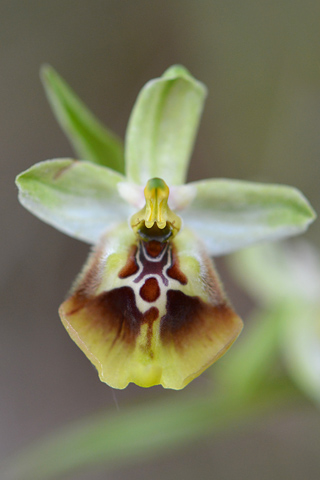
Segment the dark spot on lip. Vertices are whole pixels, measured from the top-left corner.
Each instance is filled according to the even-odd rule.
[[[143,316],[136,306],[135,295],[132,288],[126,286],[120,288],[114,289],[110,291],[102,293],[88,302],[87,307],[93,319],[107,330],[111,329],[117,332],[114,343],[120,338],[125,341],[130,343],[135,341],[136,336],[139,334]]]
[[[154,240],[148,242],[147,243],[146,241],[144,245],[148,255],[151,257],[155,258],[159,256],[162,252],[166,245],[158,241]]]
[[[200,315],[204,307],[203,306],[201,300],[197,297],[191,297],[178,290],[167,290],[167,296],[166,313],[161,320],[161,338],[164,340],[170,336],[173,335],[173,336],[181,334],[182,331],[186,331],[190,329],[192,325]]]
[[[151,277],[146,280],[144,284],[141,288],[139,293],[141,297],[141,298],[147,302],[151,303],[155,301],[159,298],[161,291],[160,293],[160,288],[157,280],[155,277]]]
[[[143,315],[143,319],[142,323],[147,323],[149,326],[152,325],[155,320],[157,320],[159,314],[159,310],[155,307],[152,307],[146,311]]]
[[[173,342],[177,348],[184,348],[188,343],[190,336],[194,340],[203,338],[212,341],[214,336],[218,336],[230,328],[235,314],[231,308],[225,303],[214,305],[206,303],[196,296],[191,297],[178,290],[167,290],[166,314],[161,318],[160,329],[160,336],[163,343]]]
[[[139,259],[142,266],[142,270],[138,276],[134,280],[135,284],[139,282],[146,276],[153,275],[159,275],[164,285],[168,286],[168,278],[162,273],[167,265],[168,261],[168,255],[169,257],[168,250],[169,246],[166,244],[162,251],[163,254],[159,260],[155,260],[153,261],[147,258],[145,250],[145,243],[140,241],[139,248]]]
[[[118,275],[119,279],[123,279],[135,274],[139,269],[136,260],[137,247],[136,245],[132,245],[129,252],[126,264],[125,265],[120,271]]]
[[[147,343],[151,345],[152,331],[152,324],[159,317],[159,312],[156,307],[152,307],[142,314],[136,305],[135,294],[131,287],[125,286],[104,292],[95,297],[85,298],[81,296],[74,295],[73,300],[73,309],[66,313],[69,317],[77,313],[82,309],[86,311],[88,320],[88,327],[95,327],[95,325],[102,329],[106,337],[114,336],[113,345],[119,340],[125,342],[134,346],[136,339],[140,332],[141,325],[148,324],[148,339]],[[68,319],[72,324],[72,318]]]
[[[144,314],[143,322],[148,324],[147,325],[147,341],[144,349],[151,359],[154,358],[154,354],[151,347],[152,342],[153,330],[153,323],[158,319],[159,315],[159,310],[155,307],[151,307],[151,308],[147,310]]]

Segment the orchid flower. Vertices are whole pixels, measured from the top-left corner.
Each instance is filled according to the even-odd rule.
[[[62,303],[59,311],[61,319],[70,336],[96,367],[101,380],[113,387],[122,389],[132,382],[144,387],[160,384],[166,388],[181,389],[223,355],[240,334],[243,324],[229,303],[210,257],[224,254],[256,242],[278,239],[303,232],[316,216],[301,192],[291,187],[221,179],[204,180],[185,184],[187,169],[206,94],[206,88],[181,66],[172,66],[161,77],[147,83],[140,93],[133,109],[127,129],[124,153],[120,140],[100,124],[60,77],[49,67],[44,67],[42,76],[48,97],[58,120],[70,139],[81,160],[59,159],[40,162],[16,177],[20,202],[39,218],[71,236],[95,245],[67,300]]]

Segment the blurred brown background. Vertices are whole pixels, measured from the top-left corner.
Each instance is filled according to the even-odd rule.
[[[209,94],[189,174],[189,180],[217,176],[291,184],[301,188],[319,213],[320,99],[320,4],[317,0],[202,0],[142,0],[12,1],[1,0],[0,5],[0,34],[1,220],[0,448],[1,458],[18,449],[45,433],[85,414],[107,407],[117,412],[112,390],[99,382],[95,371],[61,326],[56,310],[86,258],[88,246],[67,237],[33,217],[18,204],[14,179],[16,174],[41,160],[74,155],[55,121],[47,104],[38,75],[40,64],[49,62],[71,85],[102,121],[122,136],[137,93],[146,81],[159,75],[172,63],[181,63],[208,86]],[[78,473],[72,478],[79,480],[162,478],[247,479],[318,479],[320,466],[319,448],[320,416],[310,405],[298,412],[275,415],[244,431],[238,429],[216,440],[199,442],[194,447],[107,473]],[[159,388],[145,390],[132,386],[115,394],[120,409],[129,402],[162,395],[164,399],[189,392],[164,392]],[[319,222],[308,231],[307,237],[317,244],[320,234]],[[239,313],[244,314],[246,309],[242,297],[231,298]],[[197,390],[206,379],[205,374],[187,388]]]

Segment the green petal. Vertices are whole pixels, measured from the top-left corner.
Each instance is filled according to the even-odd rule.
[[[46,91],[47,97],[57,120],[70,141],[75,151],[80,158],[86,160],[108,167],[121,173],[124,173],[124,163],[123,146],[121,140],[115,135],[104,127],[87,108],[66,83],[50,66],[44,66],[41,71],[41,77]]]
[[[194,142],[206,93],[205,86],[193,78],[186,69],[181,66],[173,66],[165,72],[163,76],[147,83],[141,91],[132,112],[127,129],[125,150],[126,154],[126,170],[129,180],[144,185],[150,178],[157,177],[163,178],[168,185],[181,184],[185,181],[188,165]]]
[[[225,254],[257,242],[275,240],[301,233],[306,230],[309,224],[317,217],[311,206],[299,190],[286,186],[254,183],[232,180],[217,179],[197,182],[188,184],[196,189],[196,197],[189,207],[182,213],[182,217],[187,225],[192,227],[202,239],[211,255],[218,255]]]
[[[42,220],[71,236],[89,243],[96,243],[104,231],[111,225],[128,217],[130,210],[127,204],[119,196],[117,189],[117,183],[123,181],[123,176],[109,169],[87,162],[76,161],[69,159],[57,159],[38,163],[19,175],[16,180],[19,191],[19,199],[22,205]]]

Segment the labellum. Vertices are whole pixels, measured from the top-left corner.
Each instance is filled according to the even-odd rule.
[[[191,230],[182,227],[182,220],[168,206],[169,188],[161,178],[150,179],[145,188],[145,207],[131,217],[130,224],[122,223],[106,232],[89,258],[74,286],[70,297],[61,306],[59,312],[63,323],[72,338],[97,368],[101,380],[115,388],[124,389],[130,381],[144,387],[160,384],[166,388],[181,389],[224,354],[241,332],[242,322],[229,305],[212,262],[205,252],[202,243]]]

